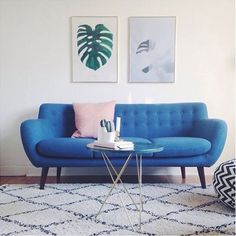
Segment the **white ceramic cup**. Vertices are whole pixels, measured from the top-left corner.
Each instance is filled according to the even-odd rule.
[[[98,130],[98,135],[97,140],[100,142],[113,142],[115,141],[116,133],[117,132],[107,132],[106,128],[104,127],[99,127]]]
[[[108,142],[108,143],[116,141],[115,140],[116,132],[106,132],[108,133],[104,133],[104,142]]]

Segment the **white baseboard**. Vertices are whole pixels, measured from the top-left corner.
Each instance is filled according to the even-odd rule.
[[[66,168],[62,168],[62,176],[73,176],[78,175],[76,176],[99,175],[108,175],[106,168],[102,167],[72,167],[71,168],[65,167]],[[143,168],[143,175],[181,175],[181,172],[179,167],[147,167]],[[40,176],[41,174],[41,168],[39,168],[29,167],[27,171],[27,176]],[[186,170],[186,175],[198,175],[197,168],[195,167],[187,167]],[[127,175],[135,175],[136,173],[136,169],[135,167],[131,167],[124,173]],[[56,174],[56,168],[53,168],[49,169],[49,176],[55,176]],[[205,168],[205,174],[208,175],[212,175],[214,171],[210,168]]]
[[[33,166],[1,166],[0,169],[0,176],[25,176],[23,175],[32,176],[40,176],[41,174],[41,168],[37,168]],[[102,167],[70,167],[72,168],[64,167],[66,168],[62,168],[62,176],[73,176],[78,175],[76,176],[95,175],[108,175],[106,168]],[[143,170],[143,174],[146,175],[179,175],[181,174],[180,169],[179,167],[144,167]],[[186,167],[186,175],[198,175],[196,167]],[[128,175],[135,175],[136,173],[136,169],[135,167],[132,167],[128,168],[125,174]],[[211,167],[212,168],[205,168],[205,174],[208,175],[213,175],[214,171],[215,168]],[[56,168],[50,168],[49,171],[48,175],[51,176],[55,176],[56,174]]]

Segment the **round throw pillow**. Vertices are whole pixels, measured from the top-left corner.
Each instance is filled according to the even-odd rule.
[[[213,185],[216,193],[219,199],[227,206],[232,207],[230,208],[235,208],[235,186],[236,166],[236,159],[235,159],[224,162],[218,166],[214,173],[213,181]]]

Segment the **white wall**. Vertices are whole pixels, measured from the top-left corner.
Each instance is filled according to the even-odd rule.
[[[202,101],[207,104],[210,117],[222,118],[227,122],[229,130],[226,145],[221,158],[216,165],[224,160],[229,159],[235,156],[235,97],[234,58],[235,54],[234,41],[234,17],[235,9],[233,0],[85,0],[0,0],[0,155],[0,175],[32,174],[35,169],[28,160],[23,150],[19,134],[19,126],[24,119],[36,117],[38,106],[44,102],[56,102],[60,103],[105,101],[112,99],[125,103],[129,102],[140,103],[150,102],[154,103]],[[176,82],[172,84],[128,84],[128,16],[176,16]],[[119,82],[115,84],[99,84],[71,83],[71,16],[118,16],[118,26]],[[167,172],[175,173],[168,168]],[[215,170],[213,166],[209,171]]]

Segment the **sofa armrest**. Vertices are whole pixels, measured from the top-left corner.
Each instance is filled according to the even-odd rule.
[[[43,119],[33,119],[22,122],[20,129],[21,137],[24,149],[29,159],[32,163],[34,165],[37,167],[39,166],[40,160],[42,158],[38,153],[36,149],[36,146],[38,142],[44,139],[48,139],[54,137],[55,137],[55,135],[53,131],[53,128],[49,120]]]
[[[211,143],[211,148],[209,152],[207,153],[207,157],[209,157],[208,163],[209,165],[210,166],[214,164],[220,156],[223,150],[225,143],[227,135],[227,127],[226,123],[222,120],[218,119],[202,119],[195,122],[192,130],[190,135],[194,137],[198,137],[208,139]]]

